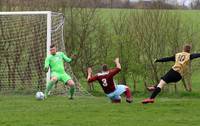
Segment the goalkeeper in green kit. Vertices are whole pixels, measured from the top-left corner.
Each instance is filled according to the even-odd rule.
[[[69,93],[69,99],[73,99],[73,95],[75,90],[75,84],[71,77],[65,72],[64,65],[64,61],[69,63],[70,61],[71,63],[72,59],[68,57],[62,52],[57,52],[55,45],[51,45],[50,48],[50,55],[47,56],[45,60],[45,72],[48,72],[49,67],[50,68],[51,78],[46,87],[45,94],[45,98],[47,98],[49,91],[52,89],[53,85],[59,81],[63,82],[66,86],[68,84],[69,88],[70,86]]]

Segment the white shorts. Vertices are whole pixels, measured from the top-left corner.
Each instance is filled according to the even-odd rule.
[[[108,94],[107,93],[107,97],[108,97],[112,100],[120,100],[121,98],[121,96],[120,95],[124,93],[126,90],[127,86],[123,85],[118,85],[114,86],[116,87],[115,91]]]

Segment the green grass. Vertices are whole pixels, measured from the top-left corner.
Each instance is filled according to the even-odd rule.
[[[74,100],[69,100],[62,96],[53,96],[48,99],[44,101],[38,101],[32,96],[0,96],[0,125],[3,126],[146,126],[186,126],[190,125],[195,126],[199,126],[199,118],[200,114],[198,110],[200,109],[200,100],[195,98],[158,98],[155,104],[143,105],[139,102],[143,99],[141,98],[136,98],[134,104],[129,104],[123,101],[121,104],[112,104],[104,97],[78,97]]]

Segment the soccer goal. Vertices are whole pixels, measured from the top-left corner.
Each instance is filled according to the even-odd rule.
[[[49,54],[49,49],[51,44],[55,44],[59,51],[65,52],[65,46],[63,38],[64,18],[63,13],[58,13],[47,11],[25,11],[23,12],[0,12],[0,92],[14,91],[25,92],[34,92],[39,90],[43,91],[46,87],[46,83],[50,78],[50,71],[46,74],[43,69],[44,67],[44,61],[47,54]],[[66,64],[66,71],[71,75],[75,82],[77,87],[76,94],[82,94],[91,95],[83,88],[82,88],[79,82],[75,76],[69,64]],[[68,89],[63,86],[59,86],[58,83],[55,87],[54,91],[59,93],[63,93]]]

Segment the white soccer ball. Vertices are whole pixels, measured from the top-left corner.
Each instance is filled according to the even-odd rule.
[[[43,100],[44,98],[44,93],[39,91],[40,92],[37,92],[35,96],[37,100]]]

